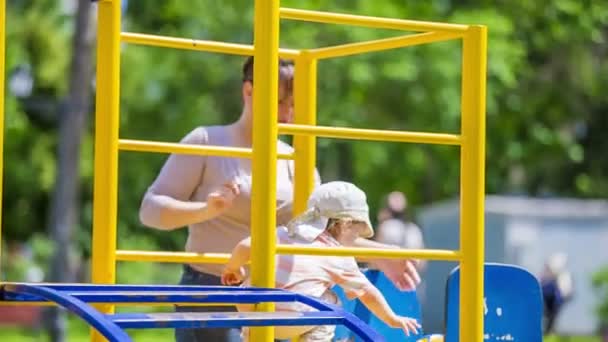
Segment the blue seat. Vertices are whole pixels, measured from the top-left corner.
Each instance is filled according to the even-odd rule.
[[[542,299],[540,287],[537,279],[525,269],[513,265],[486,263],[484,269],[485,314],[484,325],[485,337],[484,341],[511,341],[542,342]],[[447,282],[446,335],[446,342],[458,342],[459,335],[460,268],[456,267],[450,274]]]
[[[391,307],[397,314],[418,319],[420,322],[421,313],[418,299],[415,291],[408,291],[404,292],[397,289],[392,283],[383,273],[376,270],[369,270],[364,272],[366,276],[380,291],[384,296]],[[415,342],[423,335],[414,335],[406,336],[402,330],[389,327],[383,322],[376,317],[358,300],[350,300],[346,298],[342,289],[337,286],[333,289],[336,292],[345,310],[353,313],[381,335],[388,341],[396,341]],[[351,338],[352,333],[343,327],[339,326],[336,331],[336,335],[335,340],[339,341]],[[354,340],[359,342],[359,339]]]

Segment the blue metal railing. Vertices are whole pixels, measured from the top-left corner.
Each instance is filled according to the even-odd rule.
[[[277,289],[212,286],[112,285],[79,284],[49,284],[7,283],[0,286],[0,300],[18,302],[54,302],[80,317],[112,342],[132,341],[123,329],[132,328],[217,328],[252,326],[296,326],[319,325],[343,325],[352,331],[364,341],[384,341],[383,337],[351,313],[344,310],[339,306],[322,302],[318,299]],[[252,304],[266,302],[300,302],[319,311],[303,312],[264,312],[186,313],[182,312],[166,313],[136,313],[102,314],[90,305],[90,303],[174,303],[178,304],[193,303],[243,303]]]

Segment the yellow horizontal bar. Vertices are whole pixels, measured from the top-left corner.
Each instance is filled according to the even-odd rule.
[[[124,139],[119,139],[119,150],[128,151],[167,153],[173,153],[199,155],[207,155],[231,157],[242,158],[252,158],[252,149],[248,148],[241,148],[218,146],[209,146],[186,144],[136,140]],[[278,158],[293,160],[295,157],[293,153],[288,154],[284,153],[278,153]]]
[[[355,15],[316,11],[305,10],[289,8],[280,8],[280,18],[287,19],[313,22],[339,24],[375,28],[403,30],[418,31],[434,31],[457,32],[463,32],[468,29],[469,25],[452,24],[409,20]]]
[[[139,45],[151,46],[180,49],[231,54],[249,56],[253,55],[253,45],[231,43],[173,37],[145,34],[137,33],[121,32],[121,41],[127,43]],[[288,59],[295,59],[299,54],[299,50],[279,48],[279,56]]]
[[[461,139],[460,135],[450,134],[415,132],[383,130],[363,129],[335,127],[288,124],[278,124],[280,134],[303,135],[311,135],[319,137],[382,141],[390,141],[449,145],[461,145]]]
[[[349,256],[375,258],[401,258],[424,259],[437,260],[458,261],[462,258],[460,251],[424,249],[419,250],[411,249],[407,250],[401,249],[387,249],[365,248],[336,248],[314,247],[306,247],[294,245],[288,245],[278,244],[276,250],[277,254],[304,255],[331,256]]]
[[[335,46],[320,48],[310,50],[311,55],[315,58],[320,59],[345,56],[370,52],[387,50],[392,49],[429,43],[449,40],[462,37],[462,34],[447,32],[426,32],[424,33],[412,34],[404,36],[375,40],[371,41],[347,44]]]
[[[205,263],[222,264],[227,262],[230,258],[230,254],[218,253],[206,253],[202,254],[187,252],[176,252],[154,251],[119,250],[116,250],[116,259],[119,261],[141,261],[154,262],[177,263]]]

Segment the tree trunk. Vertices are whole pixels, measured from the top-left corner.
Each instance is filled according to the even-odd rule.
[[[354,161],[352,150],[352,143],[346,142],[337,142],[336,146],[338,153],[337,159],[338,179],[341,180],[346,180],[354,182],[354,173],[352,169]]]
[[[51,212],[48,229],[56,247],[51,263],[47,279],[52,282],[74,282],[74,271],[70,264],[70,257],[73,250],[73,232],[78,223],[79,211],[78,207],[80,146],[85,129],[86,118],[90,107],[92,76],[92,49],[94,38],[94,32],[92,28],[92,10],[91,1],[78,1],[72,45],[72,57],[69,82],[69,90],[66,100],[59,113],[59,131],[57,153],[57,173],[54,192],[51,203]],[[56,342],[65,341],[65,314],[57,308],[49,308],[45,316],[46,325],[51,341]]]

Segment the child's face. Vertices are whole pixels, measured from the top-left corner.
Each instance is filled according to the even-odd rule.
[[[358,221],[349,221],[351,222],[346,222],[341,226],[340,233],[338,240],[342,245],[352,245],[357,238],[360,237],[366,228],[366,223]]]

